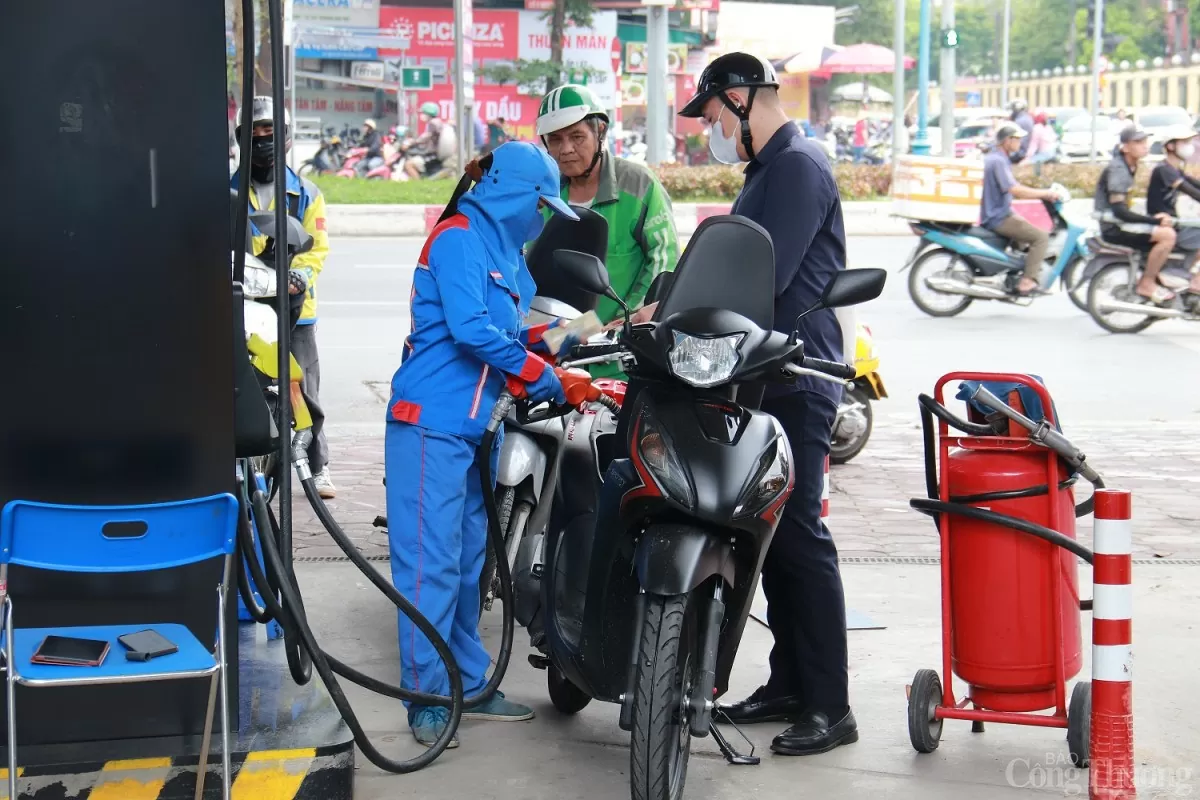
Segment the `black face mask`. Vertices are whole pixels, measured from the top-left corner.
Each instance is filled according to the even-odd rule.
[[[274,176],[275,154],[273,136],[255,137],[252,142],[251,155],[251,176],[254,181],[262,183],[271,182]]]

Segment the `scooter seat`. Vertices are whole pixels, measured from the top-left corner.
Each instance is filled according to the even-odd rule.
[[[1132,255],[1138,250],[1135,248],[1113,243],[1102,239],[1098,237],[1094,237],[1090,242],[1093,249],[1101,253],[1115,255]]]
[[[975,237],[996,248],[1003,251],[1009,246],[1010,240],[1002,235],[984,227],[976,226],[972,226],[964,232],[965,235]]]

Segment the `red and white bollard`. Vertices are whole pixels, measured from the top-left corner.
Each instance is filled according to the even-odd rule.
[[[1132,694],[1132,548],[1131,496],[1128,491],[1104,489],[1095,491],[1094,523],[1092,701],[1090,736],[1089,795],[1092,800],[1125,800],[1136,797],[1134,774]]]
[[[827,455],[824,464],[824,480],[822,496],[821,519],[826,521],[830,516],[830,478],[829,467],[830,461]]]

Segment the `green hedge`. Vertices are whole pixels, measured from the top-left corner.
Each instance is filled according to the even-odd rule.
[[[448,201],[457,181],[451,180],[396,182],[317,176],[315,180],[331,204],[442,204]],[[664,166],[657,170],[667,192],[674,202],[697,202],[730,203],[743,184],[742,168],[723,166]],[[884,200],[890,195],[891,166],[835,164],[834,173],[843,201]],[[1047,187],[1056,182],[1065,185],[1076,198],[1091,198],[1104,165],[1074,164],[1052,164],[1043,166],[1041,177],[1035,175],[1032,166],[1015,169],[1016,178],[1026,185]],[[1140,169],[1137,192],[1144,193],[1151,169]]]

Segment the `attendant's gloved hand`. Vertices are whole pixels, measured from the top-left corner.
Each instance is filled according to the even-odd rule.
[[[563,405],[566,401],[565,393],[561,383],[553,368],[547,364],[543,369],[540,376],[534,381],[526,384],[526,392],[530,401],[536,404],[548,401]]]

